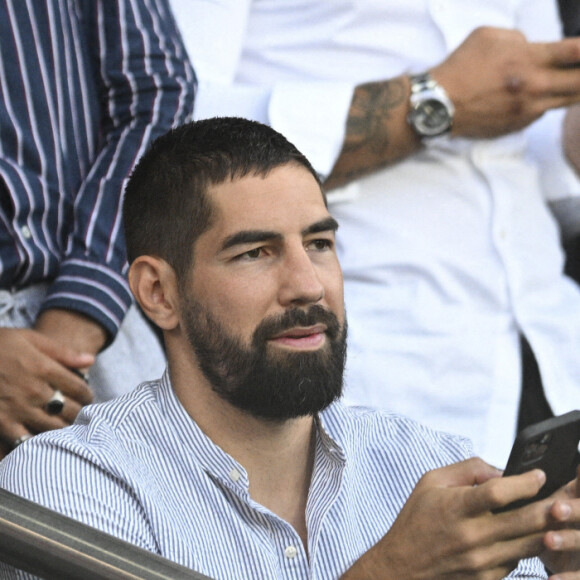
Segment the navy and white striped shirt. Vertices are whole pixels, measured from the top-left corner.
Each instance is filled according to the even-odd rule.
[[[95,319],[113,336],[132,300],[125,277],[126,258],[120,220],[120,199],[126,177],[150,141],[176,124],[184,121],[192,114],[195,79],[166,0],[0,0],[0,289],[22,288],[41,281],[52,281],[43,308],[73,309]]]
[[[421,475],[428,470],[466,458],[471,452],[469,444],[463,439],[433,431],[405,418],[364,409],[351,409],[336,403],[320,415],[316,445],[315,462],[307,508],[308,556],[292,526],[250,498],[248,477],[243,467],[211,441],[192,420],[173,393],[167,372],[161,380],[142,384],[136,391],[108,403],[84,407],[75,425],[56,431],[46,432],[21,445],[0,463],[0,486],[218,580],[334,580],[387,532]],[[547,578],[538,560],[525,560],[511,577],[534,579]],[[11,569],[0,567],[1,578],[28,578]]]

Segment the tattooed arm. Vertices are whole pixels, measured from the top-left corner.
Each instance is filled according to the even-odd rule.
[[[580,68],[569,66],[580,61],[580,39],[572,39],[549,43],[530,43],[519,31],[486,27],[475,29],[458,48],[442,63],[431,69],[432,77],[445,88],[455,106],[455,117],[451,135],[479,139],[492,138],[523,129],[550,109],[564,107],[580,101]],[[354,91],[346,127],[346,134],[341,152],[325,184],[328,190],[344,185],[355,179],[403,159],[419,150],[422,145],[406,121],[409,108],[410,83],[408,77],[402,76],[386,81],[361,84]]]
[[[347,122],[345,138],[341,152],[333,169],[325,183],[327,190],[345,185],[353,180],[408,156],[420,149],[422,143],[406,121],[409,108],[410,83],[408,77],[402,76],[388,81],[365,83],[355,88]]]

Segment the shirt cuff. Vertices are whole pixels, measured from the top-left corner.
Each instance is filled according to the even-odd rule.
[[[114,338],[133,299],[126,279],[117,272],[100,264],[74,259],[70,259],[62,262],[57,278],[52,282],[40,311],[51,309],[62,309],[75,311],[85,315],[99,323],[107,331],[108,337],[107,345]]]
[[[306,156],[323,180],[330,174],[343,147],[347,121],[355,86],[349,83],[331,82],[310,82],[298,83],[283,82],[276,84],[271,93],[268,112],[270,125],[285,136],[290,141]]]

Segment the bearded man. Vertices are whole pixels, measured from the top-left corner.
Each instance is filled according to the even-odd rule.
[[[580,521],[580,500],[573,498],[572,484],[558,496],[505,513],[493,513],[514,500],[535,496],[546,478],[540,470],[504,479],[496,469],[471,456],[470,444],[464,439],[434,431],[402,417],[368,409],[345,408],[340,402],[347,335],[341,271],[335,249],[336,221],[329,215],[319,178],[305,157],[279,133],[260,123],[234,118],[217,118],[184,125],[159,138],[134,171],[126,190],[124,215],[132,291],[144,311],[163,332],[169,365],[163,377],[140,385],[134,392],[111,402],[85,408],[74,426],[35,437],[17,448],[0,465],[0,486],[216,579],[328,579],[503,578],[546,578],[540,554],[553,570],[577,569],[574,546],[580,534],[564,525]],[[16,571],[4,568],[2,578],[21,578]]]

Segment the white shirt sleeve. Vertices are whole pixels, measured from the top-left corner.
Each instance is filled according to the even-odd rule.
[[[348,83],[332,82],[305,82],[303,83],[278,83],[272,90],[268,112],[270,124],[283,134],[305,154],[319,174],[326,178],[330,173],[340,153],[344,139],[347,119],[353,92],[354,86]]]

